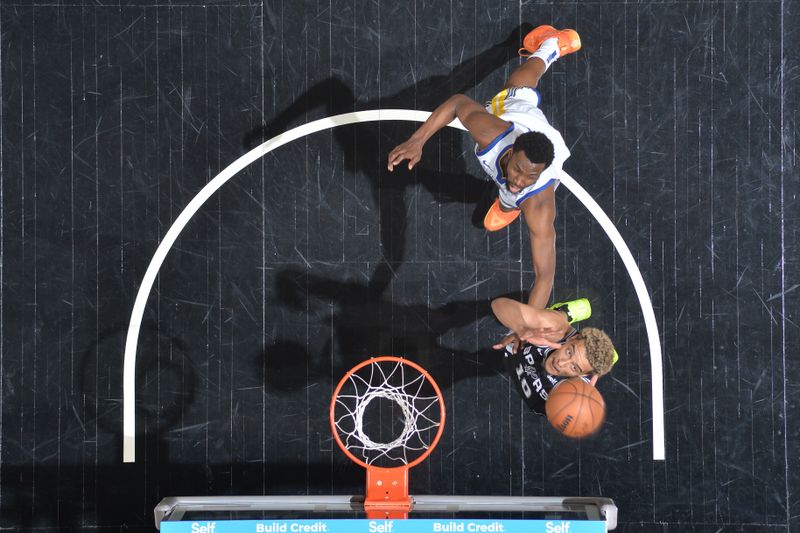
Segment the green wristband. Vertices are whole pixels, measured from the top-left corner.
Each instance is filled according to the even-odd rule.
[[[554,304],[549,309],[563,312],[567,315],[568,323],[571,324],[588,319],[591,315],[591,306],[589,300],[585,298],[581,298],[576,300]]]

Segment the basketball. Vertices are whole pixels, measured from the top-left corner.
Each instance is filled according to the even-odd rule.
[[[551,425],[564,435],[571,438],[583,438],[597,431],[604,421],[605,415],[605,403],[599,391],[593,386],[580,378],[576,377],[558,383],[551,391],[545,405],[546,415]]]

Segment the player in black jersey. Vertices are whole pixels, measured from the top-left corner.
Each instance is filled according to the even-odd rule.
[[[602,330],[588,327],[579,331],[571,326],[569,308],[547,309],[538,309],[507,298],[498,298],[492,302],[492,309],[500,322],[512,331],[499,343],[494,345],[494,349],[504,349],[505,360],[508,371],[529,408],[538,414],[545,414],[544,406],[550,391],[556,384],[565,379],[579,376],[593,384],[611,369],[616,355],[612,342]]]

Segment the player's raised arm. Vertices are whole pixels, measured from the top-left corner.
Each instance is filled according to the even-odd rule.
[[[525,304],[506,298],[496,298],[491,304],[494,314],[500,322],[514,332],[520,339],[535,344],[539,344],[543,341],[550,343],[555,343],[564,338],[570,328],[567,317],[563,312],[546,309],[537,309]]]
[[[536,308],[544,308],[549,300],[554,281],[556,260],[555,247],[556,234],[554,229],[555,205],[553,185],[527,200],[522,204],[522,209],[529,234],[533,267],[535,275],[534,284],[529,295],[528,304]]]
[[[423,148],[426,142],[438,131],[454,120],[458,118],[478,145],[482,147],[487,145],[508,127],[508,123],[488,113],[485,108],[470,98],[462,94],[458,94],[451,97],[437,108],[423,124],[411,136],[408,140],[394,148],[389,154],[387,167],[390,172],[404,160],[408,160],[408,169],[411,170],[421,158]]]

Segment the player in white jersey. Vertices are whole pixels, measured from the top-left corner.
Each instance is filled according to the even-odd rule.
[[[394,167],[407,159],[409,171],[420,160],[423,146],[432,135],[458,117],[476,143],[475,153],[484,169],[499,188],[499,196],[485,216],[484,225],[488,231],[495,231],[507,226],[522,212],[529,231],[535,279],[527,304],[543,309],[550,298],[555,272],[555,207],[554,192],[563,163],[570,154],[559,132],[551,127],[538,107],[539,95],[535,89],[542,75],[556,59],[580,49],[580,38],[575,30],[557,30],[550,26],[539,26],[524,37],[520,55],[528,56],[527,60],[512,72],[504,88],[485,107],[462,94],[454,95],[436,109],[427,120],[409,139],[392,150],[388,158],[388,170],[393,171]]]

